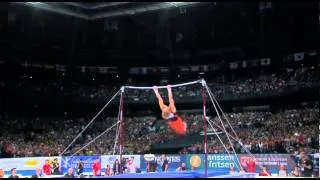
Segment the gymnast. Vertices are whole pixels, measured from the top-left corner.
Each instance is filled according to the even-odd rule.
[[[155,85],[153,88],[154,91],[158,100],[159,105],[162,112],[162,118],[166,120],[168,125],[174,132],[175,133],[179,135],[184,135],[186,134],[187,126],[186,122],[183,121],[183,120],[176,112],[175,102],[174,101],[172,92],[171,87],[170,85],[167,85],[167,88],[169,100],[169,106],[165,105],[161,96],[159,92],[157,87]]]

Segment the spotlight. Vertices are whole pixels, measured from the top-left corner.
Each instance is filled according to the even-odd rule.
[[[25,2],[32,5],[38,5],[42,4],[42,2]]]
[[[180,5],[182,5],[186,2],[170,2],[169,1],[170,5],[177,7]]]

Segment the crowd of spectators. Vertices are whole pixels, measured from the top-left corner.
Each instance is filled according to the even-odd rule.
[[[225,115],[239,138],[238,140],[243,144],[243,147],[232,138],[230,137],[233,146],[237,153],[247,153],[245,149],[249,150],[252,153],[288,153],[297,154],[300,148],[305,148],[308,152],[313,153],[317,151],[318,143],[318,131],[317,133],[319,118],[319,108],[317,105],[315,108],[295,109],[285,110],[274,114],[270,112],[258,112],[236,113],[230,113]],[[209,142],[209,146],[208,153],[226,153],[225,149],[222,145],[218,138],[212,136]],[[184,148],[180,153],[192,153],[203,152],[203,144],[199,143],[189,147]],[[229,153],[233,151],[226,136],[222,134],[220,136],[228,149]],[[218,129],[218,131],[222,131],[223,128],[218,118],[213,118],[214,127]],[[236,137],[232,132],[231,126],[226,126],[226,130],[234,137]],[[222,117],[223,122],[227,121]]]
[[[1,127],[0,132],[0,157],[59,156],[63,151],[65,155],[77,154],[82,155],[108,155],[119,152],[119,146],[115,146],[115,143],[119,144],[120,140],[116,137],[119,133],[117,125],[97,139],[94,139],[117,122],[118,117],[107,117],[98,119],[82,133],[76,141],[64,152],[65,149],[90,121],[92,117],[44,117],[30,118],[8,115],[0,116]],[[217,131],[221,132],[220,136],[224,146],[216,136],[209,136],[208,147],[208,153],[233,153],[233,147],[236,153],[286,153],[297,154],[302,147],[309,153],[317,152],[318,144],[319,104],[317,103],[312,107],[283,109],[278,112],[258,111],[238,112],[230,112],[221,117],[225,126],[228,119],[232,128],[226,125],[226,131],[232,135],[230,144],[226,135],[221,129],[221,123],[218,117],[208,117]],[[253,78],[238,78],[223,82],[208,81],[208,85],[217,98],[236,97],[257,95],[261,96],[270,93],[293,89],[317,84],[320,78],[319,70],[311,67],[302,67],[293,71],[287,70],[279,74],[262,74]],[[142,154],[150,152],[153,144],[161,145],[170,142],[178,145],[179,139],[170,130],[164,120],[158,119],[156,114],[160,112],[150,112],[139,115],[125,115],[123,127],[124,137],[124,154]],[[26,80],[18,84],[16,89],[28,92],[30,91],[71,97],[85,99],[102,99],[113,96],[120,86],[111,87],[103,84],[95,86],[84,86],[76,83],[72,83],[66,86],[58,82],[54,82],[40,85]],[[201,113],[193,113],[178,111],[188,125],[187,135],[199,134],[203,129],[203,118]],[[128,100],[139,102],[155,101],[152,90],[141,91],[128,88],[126,96]],[[193,86],[174,88],[175,99],[179,101],[187,97],[191,98],[200,96],[200,89]],[[204,153],[203,141],[199,141],[191,146],[186,146],[179,152],[183,154],[194,153]],[[150,86],[150,84],[129,82],[126,84],[141,86]],[[0,82],[1,87],[7,86]],[[162,93],[165,99],[166,93]],[[237,134],[233,134],[233,129]]]
[[[298,152],[299,148],[303,147],[312,152],[317,148],[318,136],[317,132],[319,116],[319,109],[317,103],[314,108],[294,109],[281,111],[277,113],[265,112],[252,112],[230,113],[225,114],[228,120],[239,138],[237,141],[241,141],[248,150],[253,153],[293,153]],[[1,117],[1,121],[5,121],[8,123],[2,123],[0,141],[1,155],[8,157],[43,156],[55,156],[60,154],[88,123],[92,119],[88,118],[49,118],[41,117],[34,119],[29,119],[5,117]],[[150,116],[134,117],[126,117],[124,123],[124,141],[125,146],[124,153],[129,154],[140,154],[150,152],[151,144],[161,144],[171,141],[175,141],[176,137],[164,123],[156,123],[165,121],[159,120],[154,116]],[[119,149],[114,146],[116,139],[118,143],[120,141],[116,138],[117,130],[116,126],[88,146],[83,149],[79,149],[94,139],[106,129],[116,123],[117,117],[107,117],[103,121],[99,120],[95,121],[73,144],[64,154],[84,154],[88,155],[99,154],[111,154]],[[182,115],[188,124],[188,135],[198,133],[203,130],[202,114],[186,113]],[[209,153],[225,153],[225,149],[215,136],[210,136],[209,143]],[[203,152],[203,146],[201,141],[199,144],[184,148],[180,153],[192,153]],[[237,153],[246,153],[244,149],[235,140],[231,138],[232,143]],[[217,117],[210,117],[214,127],[221,132],[221,124]],[[229,142],[224,133],[219,135],[227,146],[227,149],[231,151]],[[235,136],[229,126],[226,126],[226,131]],[[226,121],[222,115],[222,122]]]
[[[215,80],[207,80],[208,85],[212,92],[218,99],[239,97],[268,95],[268,93],[272,93],[281,92],[285,90],[291,90],[294,88],[299,88],[308,87],[319,83],[320,76],[319,69],[312,67],[302,67],[295,70],[289,69],[282,70],[281,73],[271,74],[261,73],[260,76],[248,77],[241,77],[233,78],[230,80],[222,82]],[[72,97],[76,99],[80,99],[99,100],[111,97],[116,93],[123,84],[116,85],[112,87],[104,84],[91,85],[84,86],[76,82],[65,84],[61,82],[52,82],[40,85],[39,82],[35,84],[27,80],[19,82],[15,88],[17,90],[37,92],[37,94],[42,93],[47,93],[51,95],[64,96]],[[144,90],[144,91],[133,89],[128,89],[126,92],[126,99],[130,101],[139,102],[148,102],[155,101],[152,90]],[[200,97],[201,93],[201,89],[199,87],[191,86],[183,87],[174,90],[175,98],[183,100],[187,97],[191,98],[196,97]],[[127,85],[146,86],[153,86],[154,84],[139,82],[128,81]]]
[[[231,81],[227,82],[213,82],[209,80],[207,83],[209,87],[216,97],[221,99],[222,98],[258,95],[262,95],[267,93],[278,92],[295,87],[304,87],[312,85],[319,82],[316,80],[320,79],[320,75],[319,70],[315,69],[311,67],[301,67],[294,71],[290,71],[286,70],[279,74],[267,74],[263,73],[259,76],[255,76],[255,78],[237,78]],[[108,93],[107,97],[111,97],[119,88],[116,87],[110,88],[102,85],[98,87],[76,88],[72,89],[73,95],[84,97],[88,97],[92,99],[99,98],[105,98]],[[132,101],[141,101],[145,102],[154,100],[151,91],[150,92],[138,90],[127,90],[126,98]],[[200,97],[201,93],[201,89],[197,87],[181,87],[175,91],[175,98],[182,99],[186,97]],[[152,86],[149,84],[139,84],[139,83],[135,85],[142,86]]]

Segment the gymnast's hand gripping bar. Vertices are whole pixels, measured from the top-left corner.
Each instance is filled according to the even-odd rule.
[[[171,87],[178,87],[190,85],[198,83],[201,83],[205,80],[201,79],[203,80],[199,80],[185,83],[178,84],[172,85],[169,86]],[[124,88],[133,89],[153,89],[153,87],[146,87],[130,86],[124,86]],[[158,89],[162,89],[167,88],[167,86],[157,86]]]

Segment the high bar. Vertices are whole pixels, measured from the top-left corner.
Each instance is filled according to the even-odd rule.
[[[202,79],[200,80],[194,81],[185,83],[170,85],[172,87],[178,87],[190,85],[198,83],[202,83],[204,80]],[[153,87],[146,87],[130,86],[124,86],[124,88],[133,89],[153,89]],[[158,89],[162,89],[167,88],[167,86],[157,86]]]

